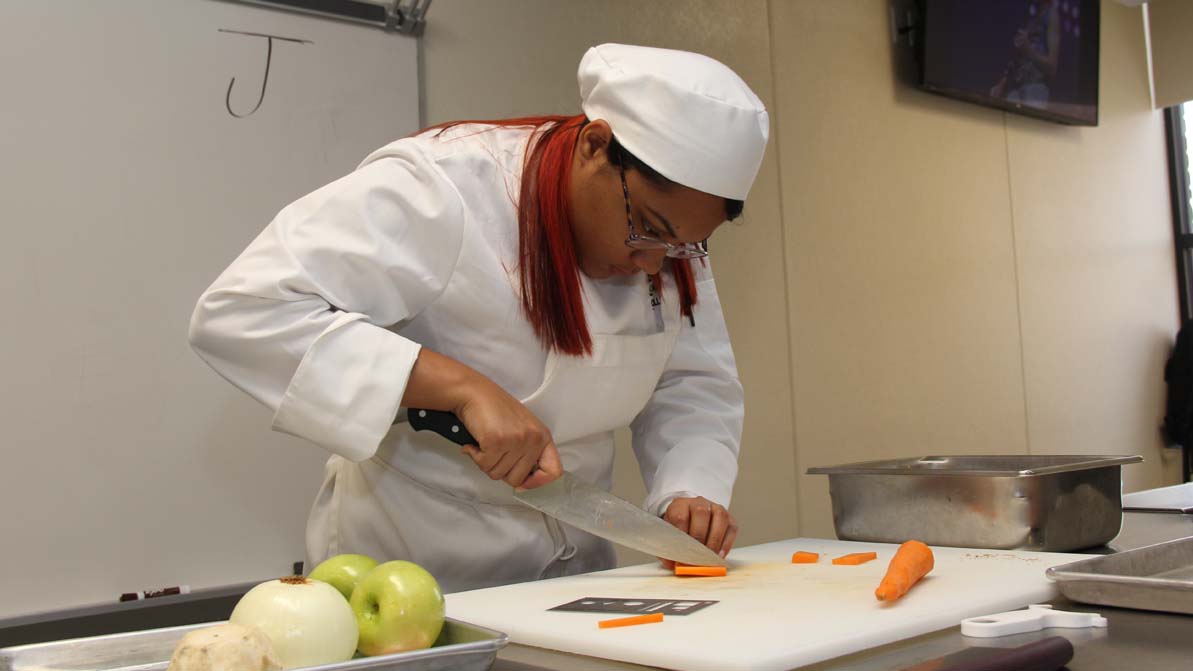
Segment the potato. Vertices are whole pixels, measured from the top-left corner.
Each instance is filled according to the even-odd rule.
[[[255,626],[228,623],[196,630],[186,634],[176,647],[166,671],[280,671],[282,666],[267,635]]]

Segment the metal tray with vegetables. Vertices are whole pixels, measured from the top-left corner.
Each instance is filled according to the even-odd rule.
[[[0,671],[162,671],[166,668],[177,645],[186,634],[221,623],[209,623],[18,646],[0,649]],[[450,669],[454,671],[483,671],[492,665],[498,652],[508,641],[506,635],[496,631],[447,618],[438,638],[432,647],[420,650],[352,659],[342,662],[309,667],[321,671],[438,671]]]

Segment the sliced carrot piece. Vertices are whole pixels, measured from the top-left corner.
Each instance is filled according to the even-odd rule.
[[[934,567],[934,558],[931,549],[920,541],[911,540],[902,544],[890,562],[886,573],[875,593],[877,599],[881,601],[893,601],[906,594],[908,590]]]
[[[662,612],[655,613],[598,621],[599,628],[610,628],[660,622],[664,621],[664,616]]]
[[[833,559],[832,562],[835,565],[859,565],[873,560],[877,558],[876,552],[862,552],[860,553],[851,553]]]
[[[817,563],[819,558],[819,554],[803,551],[796,551],[791,558],[791,563],[796,564],[813,563]]]
[[[676,564],[674,571],[676,576],[701,577],[718,577],[727,575],[727,567],[721,566],[691,566]]]

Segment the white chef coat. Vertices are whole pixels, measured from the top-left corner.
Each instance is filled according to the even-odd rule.
[[[595,350],[590,358],[550,353],[536,337],[521,308],[519,296],[517,200],[529,128],[465,126],[397,141],[371,154],[357,170],[287,206],[202,295],[191,318],[190,341],[197,353],[226,379],[275,411],[272,428],[310,440],[333,453],[307,527],[308,560],[313,564],[340,552],[361,552],[381,560],[408,559],[422,564],[450,591],[607,568],[614,560],[606,542],[540,515],[516,501],[509,486],[491,480],[451,443],[430,432],[411,432],[398,408],[413,365],[423,345],[472,367],[524,402],[551,430],[566,470],[607,489],[611,484],[614,429],[628,424],[648,494],[643,508],[658,515],[678,496],[702,496],[728,507],[736,472],[743,416],[743,393],[708,263],[693,261],[698,290],[694,327],[681,317],[675,282],[666,273],[662,304],[652,306],[645,275],[594,280],[581,276],[585,310]]]

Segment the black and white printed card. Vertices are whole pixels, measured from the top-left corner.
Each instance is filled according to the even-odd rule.
[[[666,615],[687,615],[719,602],[714,600],[686,600],[664,599],[586,597],[548,609],[554,611],[605,613],[646,614],[660,612]]]

